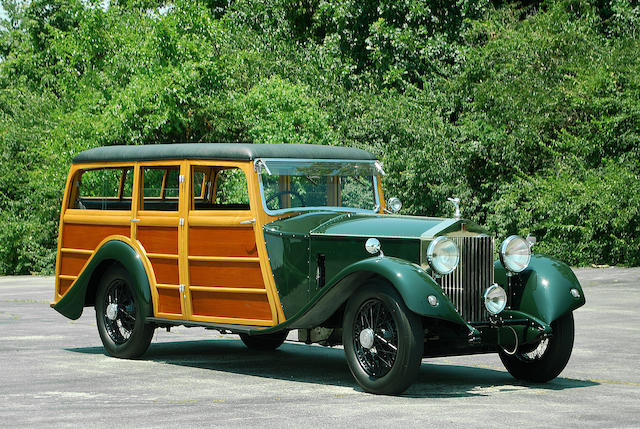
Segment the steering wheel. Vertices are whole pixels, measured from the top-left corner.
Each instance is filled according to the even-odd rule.
[[[289,194],[295,196],[302,204],[302,206],[305,206],[305,202],[304,200],[298,192],[291,190],[285,190],[277,193],[266,199],[266,203],[267,205],[273,200],[282,196],[282,195]]]

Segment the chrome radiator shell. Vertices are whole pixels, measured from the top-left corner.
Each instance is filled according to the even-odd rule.
[[[462,318],[469,322],[483,321],[488,320],[488,313],[485,308],[482,297],[484,292],[494,281],[493,261],[494,257],[494,237],[483,235],[472,236],[448,237],[456,243],[460,251],[460,262],[455,271],[436,280],[454,305]]]

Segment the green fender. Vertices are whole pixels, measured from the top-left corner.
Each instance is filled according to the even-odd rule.
[[[97,268],[105,261],[119,262],[130,274],[135,286],[136,297],[143,305],[143,314],[152,316],[152,302],[149,281],[139,254],[128,244],[119,240],[113,240],[105,243],[95,252],[89,263],[81,273],[72,286],[62,298],[53,308],[66,317],[75,320],[81,316],[86,302],[86,294],[92,280],[93,275]]]
[[[564,315],[580,307],[585,304],[585,297],[580,284],[569,266],[548,256],[538,255],[532,255],[529,267],[522,272],[513,276],[512,287],[517,288],[524,288],[521,292],[520,311],[531,315],[549,324]],[[502,285],[507,285],[506,272],[500,261],[496,261],[494,265],[496,282]],[[579,298],[574,297],[571,293],[571,289],[576,289],[579,293]]]
[[[392,257],[374,257],[359,261],[343,269],[312,298],[309,303],[296,314],[285,322],[270,328],[256,330],[251,333],[267,333],[279,331],[283,329],[306,328],[312,328],[320,325],[343,304],[347,301],[352,294],[362,285],[366,283],[374,274],[386,279],[395,287],[410,310],[420,315],[443,319],[468,326],[459,315],[450,301],[443,293],[441,289],[433,279],[420,267],[404,260]],[[439,303],[435,306],[431,306],[426,299],[430,294],[437,297]]]
[[[420,315],[443,319],[466,325],[451,302],[431,276],[424,271],[421,267],[402,259],[391,257],[378,257],[362,260],[349,266],[339,273],[336,277],[345,277],[352,273],[365,271],[375,273],[389,281],[397,290],[410,310]],[[430,305],[426,298],[431,294],[437,297],[439,303],[435,306]]]

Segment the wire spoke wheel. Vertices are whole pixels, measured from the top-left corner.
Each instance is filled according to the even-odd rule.
[[[358,361],[366,373],[374,377],[381,377],[387,374],[391,369],[396,360],[398,351],[398,337],[396,325],[390,312],[383,302],[377,299],[372,299],[365,302],[358,311],[353,328],[353,345]]]
[[[521,360],[527,362],[535,361],[543,358],[548,348],[549,344],[549,339],[545,338],[538,343],[537,346],[530,351],[526,352],[519,352],[515,355]]]
[[[360,386],[366,391],[379,394],[397,394],[403,392],[416,378],[421,362],[424,344],[424,336],[421,319],[407,308],[402,298],[392,286],[382,280],[376,280],[360,287],[350,298],[345,309],[343,324],[343,344],[349,369]]]
[[[136,315],[135,301],[129,287],[120,279],[115,279],[107,286],[107,290],[105,295],[104,310],[103,315],[106,331],[115,344],[124,344],[131,336],[135,327]]]
[[[123,358],[135,358],[141,356],[147,349],[152,339],[155,326],[145,322],[146,316],[150,314],[150,308],[144,304],[140,293],[136,294],[138,286],[133,282],[131,276],[123,267],[116,265],[105,272],[99,283],[96,295],[95,307],[96,311],[96,319],[101,340],[108,354],[112,356]]]
[[[533,382],[546,382],[558,376],[565,367],[568,362],[572,352],[574,336],[574,322],[572,313],[568,313],[551,323],[552,335],[532,344],[521,346],[513,356],[501,350],[499,356],[508,372],[517,379]]]

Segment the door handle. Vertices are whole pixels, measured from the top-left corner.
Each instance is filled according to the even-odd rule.
[[[244,224],[242,225],[249,224],[255,224],[256,221],[255,218],[253,219],[240,221],[240,224]]]

